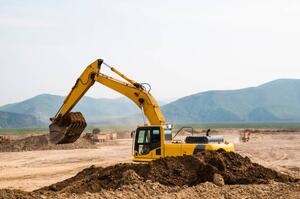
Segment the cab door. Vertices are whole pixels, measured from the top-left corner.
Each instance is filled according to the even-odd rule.
[[[135,158],[155,159],[160,157],[161,155],[161,136],[160,127],[139,127],[136,131],[134,153]]]

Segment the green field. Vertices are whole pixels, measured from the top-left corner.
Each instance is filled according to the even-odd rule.
[[[269,128],[288,129],[300,129],[300,123],[290,123],[278,122],[274,122],[272,123],[210,123],[192,124],[178,124],[174,126],[177,128],[179,128],[185,126],[190,126],[194,128],[259,128]]]
[[[204,128],[210,128],[214,129],[223,128],[253,128],[257,129],[262,128],[267,128],[288,129],[300,129],[300,123],[285,123],[279,122],[281,123],[212,123],[190,124],[178,124],[174,125],[173,129],[178,129],[182,127]],[[20,128],[16,129],[0,129],[0,135],[12,135],[33,134],[43,134],[48,133],[48,128]],[[87,132],[91,132],[93,128],[99,128],[104,131],[109,130],[122,131],[129,131],[133,130],[137,127],[135,126],[118,126],[98,125],[94,125],[92,126],[88,126],[85,131]]]
[[[43,128],[9,128],[11,129],[0,128],[0,135],[18,135],[35,134],[44,134],[49,132],[47,131],[49,131],[47,127]],[[88,126],[85,130],[85,132],[93,132],[91,131],[95,128],[99,128],[103,131],[131,131],[135,129],[137,127],[135,126],[119,126],[101,125],[91,125],[93,126]]]
[[[0,135],[15,135],[32,134],[43,134],[48,132],[48,129],[46,128],[15,128],[13,129],[0,129]]]

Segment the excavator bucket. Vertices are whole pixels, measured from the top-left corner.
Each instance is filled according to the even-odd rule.
[[[53,123],[49,125],[50,137],[50,142],[54,144],[63,144],[72,143],[76,141],[78,139],[85,128],[87,124],[83,116],[80,112],[71,112],[66,115],[57,121],[51,122]]]

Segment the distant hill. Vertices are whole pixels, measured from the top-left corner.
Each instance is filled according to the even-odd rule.
[[[203,92],[181,98],[166,105],[162,106],[163,102],[159,102],[163,112],[168,122],[177,123],[225,122],[296,122],[300,121],[300,80],[296,79],[279,79],[259,86],[237,90],[211,91]],[[141,112],[134,103],[124,97],[113,99],[83,97],[73,110],[82,112],[89,124],[130,125],[138,123],[143,123],[142,119]],[[32,125],[36,122],[38,126],[41,122],[49,125],[49,117],[54,116],[56,112],[62,104],[64,97],[55,95],[43,94],[18,103],[10,104],[0,107],[0,111],[23,114],[31,115]],[[13,119],[13,114],[8,121],[15,121],[17,126],[22,126],[17,119]],[[7,120],[0,118],[0,126],[3,127]],[[27,126],[26,121],[24,126]]]
[[[23,128],[38,127],[45,126],[45,123],[42,122],[37,119],[33,116],[24,114],[13,113],[0,111],[0,128]]]
[[[139,109],[135,106],[133,102],[125,98],[108,99],[104,98],[97,99],[89,97],[83,97],[75,107],[73,111],[78,111],[82,112],[88,122],[93,122],[117,116],[120,117],[126,116],[138,113]],[[4,111],[16,113],[27,114],[34,116],[38,119],[45,122],[49,123],[49,118],[55,115],[61,105],[62,105],[64,98],[63,96],[54,95],[46,94],[42,94],[18,103],[10,104],[0,107],[0,111]]]
[[[179,99],[162,107],[162,110],[168,120],[174,122],[186,123],[209,122],[257,122],[296,121],[300,121],[300,80],[296,79],[279,79],[259,86],[237,90],[213,91],[202,92]]]

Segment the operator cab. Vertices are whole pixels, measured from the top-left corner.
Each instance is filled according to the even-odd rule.
[[[137,157],[145,159],[150,158],[152,159],[156,157],[156,158],[162,155],[161,145],[166,141],[172,141],[172,129],[168,126],[161,128],[163,127],[157,126],[142,126],[137,128],[135,132],[133,134],[133,153],[134,157]]]
[[[160,127],[140,127],[136,129],[135,142],[134,151],[138,153],[140,155],[144,155],[149,154],[150,151],[154,149],[160,148],[161,144],[161,138],[160,131]]]

